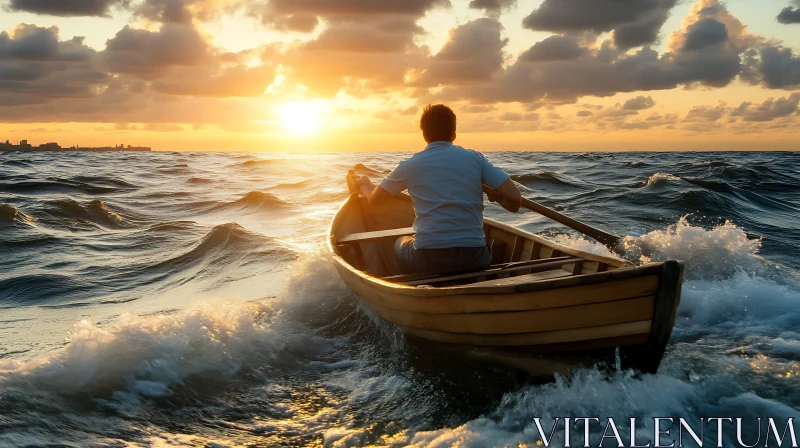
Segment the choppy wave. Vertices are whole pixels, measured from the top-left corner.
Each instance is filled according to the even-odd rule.
[[[292,204],[285,202],[278,197],[270,193],[257,191],[253,191],[248,193],[238,200],[228,203],[220,204],[214,207],[213,210],[221,211],[228,210],[251,211],[271,211],[282,208],[291,207]]]
[[[249,160],[239,163],[238,166],[246,167],[250,167],[250,168],[254,167],[275,165],[280,163],[285,162],[285,159],[255,159]]]
[[[32,224],[35,222],[35,218],[30,217],[13,206],[8,204],[0,203],[0,225],[7,224],[15,224],[19,223],[24,224]]]
[[[52,301],[56,298],[64,298],[91,287],[78,279],[75,279],[68,275],[54,274],[28,274],[0,280],[0,304],[16,304],[24,306],[32,304],[38,304],[48,300]]]
[[[6,160],[1,163],[6,166],[7,166],[23,168],[31,168],[33,165],[28,162],[20,160]]]
[[[134,218],[114,210],[101,200],[93,200],[85,204],[81,204],[71,199],[49,202],[43,213],[42,220],[45,224],[64,226],[75,229],[82,229],[99,227],[108,228],[122,228],[131,227]]]
[[[579,187],[578,183],[565,176],[556,173],[544,171],[541,171],[537,173],[516,174],[511,176],[513,180],[527,186],[535,187],[535,186],[544,184],[547,185],[571,187]]]
[[[64,179],[53,179],[55,180],[12,182],[0,182],[0,192],[32,194],[55,193],[69,193],[76,192],[96,195],[101,194],[106,194],[118,192],[120,188],[92,184]]]

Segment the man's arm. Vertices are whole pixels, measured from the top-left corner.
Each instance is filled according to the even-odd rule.
[[[367,199],[371,207],[375,207],[387,201],[393,197],[390,193],[380,186],[375,186],[369,178],[365,176],[363,176],[355,180],[355,182],[359,192]]]
[[[496,202],[507,210],[514,213],[518,212],[521,206],[521,194],[519,190],[512,180],[509,178],[503,182],[500,186],[493,190],[497,193],[497,195],[490,193],[488,195],[490,202]]]

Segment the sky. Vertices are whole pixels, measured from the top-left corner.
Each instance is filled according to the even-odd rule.
[[[151,146],[159,150],[268,151],[418,151],[425,146],[417,126],[425,104],[446,103],[458,114],[458,144],[480,150],[607,151],[644,150],[800,150],[800,0],[393,0],[0,0],[0,140],[59,143],[63,146],[127,144]]]

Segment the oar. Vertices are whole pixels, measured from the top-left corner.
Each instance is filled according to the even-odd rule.
[[[596,240],[607,247],[614,252],[619,252],[623,250],[621,246],[622,237],[601,230],[571,218],[545,206],[523,197],[521,201],[521,206],[540,214],[577,231]],[[501,196],[500,194],[488,186],[484,185],[482,190],[489,195],[497,196]]]

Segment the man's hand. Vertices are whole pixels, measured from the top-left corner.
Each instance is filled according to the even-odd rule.
[[[486,192],[488,197],[491,202],[496,202],[508,211],[516,213],[519,209],[521,205],[521,194],[515,184],[511,179],[508,179],[496,189],[492,189],[486,186]]]
[[[366,185],[367,186],[374,188],[374,185],[372,181],[366,176],[361,176],[354,179],[354,185],[360,190],[362,186]]]
[[[382,188],[377,186],[366,176],[361,176],[354,179],[353,183],[355,187],[367,200],[370,205],[374,207],[379,205],[387,201],[392,198],[392,195]]]
[[[491,192],[487,192],[487,196],[489,201],[492,202],[501,202],[503,198],[502,195],[499,194],[493,191]]]

